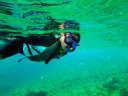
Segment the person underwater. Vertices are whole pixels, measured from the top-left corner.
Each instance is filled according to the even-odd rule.
[[[50,33],[46,33],[41,36],[31,36],[18,38],[13,40],[8,44],[0,50],[0,59],[4,59],[11,56],[16,54],[19,53],[25,56],[25,58],[27,58],[32,61],[38,61],[36,62],[44,61],[46,65],[47,63],[48,65],[49,61],[55,58],[57,59],[65,55],[69,52],[73,52],[79,44],[78,44],[80,41],[80,34],[75,32],[75,33],[68,32],[62,33],[57,33],[54,32]],[[20,61],[23,59],[19,60]]]
[[[26,10],[22,8],[21,5],[21,4],[17,4],[9,3],[1,1],[0,2],[0,9],[1,7],[0,13],[1,13],[14,17],[16,19],[20,19],[24,21],[25,20],[30,22],[30,24],[26,24],[22,26],[19,25],[18,27],[12,24],[8,23],[7,22],[9,21],[5,20],[6,21],[0,20],[7,23],[0,24],[0,28],[2,28],[17,30],[33,30],[31,31],[35,30],[48,31],[53,30],[51,31],[62,30],[71,30],[69,29],[79,30],[79,26],[80,24],[74,20],[70,20],[60,19],[55,19],[49,15],[49,12],[43,11],[32,11],[34,10],[28,11],[23,11]],[[23,6],[27,6],[26,4],[22,4],[22,7]],[[31,6],[28,7],[31,8],[32,4]]]

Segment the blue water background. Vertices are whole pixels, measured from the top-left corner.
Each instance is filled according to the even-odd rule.
[[[0,61],[0,96],[12,96],[9,94],[16,94],[14,96],[23,96],[28,92],[35,91],[39,91],[41,90],[46,91],[49,93],[55,93],[51,96],[70,96],[66,94],[74,96],[85,96],[84,94],[91,94],[88,96],[99,96],[94,94],[99,92],[94,90],[101,90],[99,93],[105,92],[110,94],[105,96],[120,96],[118,92],[125,87],[127,90],[128,81],[127,74],[128,76],[128,40],[127,38],[128,34],[127,32],[128,10],[127,8],[128,4],[127,0],[116,0],[118,1],[110,0],[97,0],[93,1],[87,0],[74,0],[73,4],[54,7],[43,8],[51,12],[51,14],[55,19],[61,18],[70,19],[74,19],[80,22],[81,28],[79,32],[81,35],[80,47],[77,48],[74,52],[70,53],[63,57],[59,59],[52,60],[47,66],[42,62],[32,62],[27,59],[22,60],[22,61],[17,63],[23,56],[19,54]],[[106,89],[102,87],[104,83],[112,79],[113,78],[117,78],[120,82],[118,85],[117,92],[109,87],[107,88],[113,91],[109,93]],[[48,1],[51,3],[61,2],[56,0],[54,1]],[[19,2],[26,3],[26,1],[19,0]],[[66,9],[62,11],[62,7]],[[14,25],[14,21],[10,23]],[[53,10],[56,10],[56,15],[55,13]],[[115,95],[110,95],[111,94],[117,94]]]

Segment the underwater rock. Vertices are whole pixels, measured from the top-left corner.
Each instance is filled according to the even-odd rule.
[[[32,91],[32,92],[27,93],[26,96],[47,96],[48,93],[43,91],[35,92]]]
[[[128,96],[128,90],[125,88],[124,88],[120,90],[120,96]]]
[[[119,81],[116,77],[114,77],[112,78],[105,83],[104,82],[103,87],[107,89],[107,90],[111,90],[112,91],[118,89],[117,83],[118,85]]]

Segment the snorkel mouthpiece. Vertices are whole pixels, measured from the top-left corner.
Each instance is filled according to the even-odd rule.
[[[66,47],[65,52],[71,52],[75,50],[75,49],[78,45],[78,43],[74,42],[73,43],[71,47],[67,46]]]
[[[73,41],[72,48],[76,48],[78,45],[78,43],[74,42]]]
[[[67,52],[65,53],[69,52],[69,48],[66,46],[65,52]]]

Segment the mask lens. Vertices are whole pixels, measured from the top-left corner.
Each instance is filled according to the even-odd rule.
[[[69,45],[71,45],[73,41],[71,37],[70,36],[65,38],[65,43]]]

